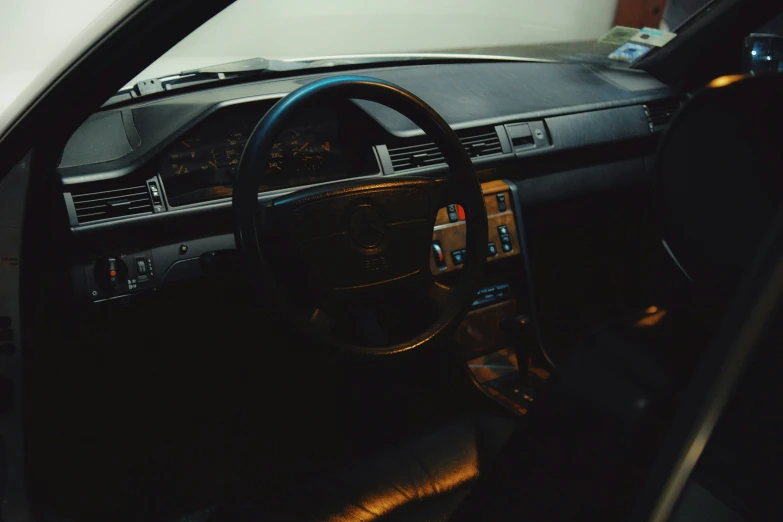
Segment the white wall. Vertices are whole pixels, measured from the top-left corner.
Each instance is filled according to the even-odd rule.
[[[198,31],[175,46],[164,60],[138,75],[139,79],[159,76],[191,68],[251,57],[284,58],[370,53],[442,51],[447,49],[596,39],[611,26],[618,0],[239,0]],[[0,112],[43,68],[48,67],[61,49],[115,0],[0,0]],[[128,71],[130,81],[137,71]]]
[[[115,0],[0,0],[0,113],[44,68],[48,66],[68,43]]]
[[[289,58],[368,53],[430,52],[470,47],[475,48],[532,43],[545,43],[597,39],[611,27],[618,0],[273,0],[239,0],[172,49],[161,63],[139,75],[137,79],[155,77],[193,67],[259,56],[267,58]]]
[[[412,52],[477,45],[485,46],[592,39],[598,37],[609,28],[614,16],[616,0],[322,0],[252,1],[240,0],[204,26],[204,30],[186,39],[172,51],[208,55],[216,49],[242,55],[249,50],[263,52],[267,57],[286,58],[330,54]]]

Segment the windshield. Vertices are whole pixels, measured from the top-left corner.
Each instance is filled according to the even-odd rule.
[[[638,15],[645,2],[638,0],[423,0],[372,1],[368,0],[289,0],[285,2],[261,0],[238,0],[184,39],[130,82],[175,74],[182,71],[258,57],[280,60],[303,60],[325,57],[346,57],[347,61],[359,55],[379,55],[378,60],[401,54],[441,53],[465,55],[494,55],[506,57],[563,61],[609,61],[609,56],[624,42],[615,38],[603,38],[614,25],[662,28],[672,27],[665,21],[665,13],[657,11]],[[681,16],[681,11],[696,12],[707,0],[669,0],[667,9]],[[618,64],[633,62],[621,55]]]

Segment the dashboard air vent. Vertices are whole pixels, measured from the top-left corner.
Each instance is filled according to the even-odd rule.
[[[443,157],[436,146],[430,142],[416,145],[389,148],[389,153],[394,172],[420,167],[434,165],[443,163]]]
[[[670,122],[674,115],[681,108],[681,103],[679,99],[668,99],[653,102],[643,105],[646,114],[648,118],[650,129],[652,131],[658,130],[664,127]]]
[[[105,190],[90,192],[72,193],[71,195],[78,224],[83,224],[106,219],[153,212],[153,206],[146,183],[136,186],[112,188]]]
[[[494,128],[487,128],[483,129],[476,129],[469,133],[459,133],[461,142],[466,149],[471,158],[496,154],[501,153],[502,149],[497,133]]]
[[[443,156],[432,142],[414,144],[388,148],[392,166],[395,172],[416,168],[436,165],[444,163]],[[485,127],[478,129],[468,129],[457,133],[463,145],[471,158],[502,153],[500,141],[494,127]]]

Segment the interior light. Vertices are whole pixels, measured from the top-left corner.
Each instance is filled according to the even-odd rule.
[[[713,79],[707,86],[711,88],[715,88],[724,87],[742,79],[746,77],[746,75],[726,75]]]
[[[636,322],[635,325],[638,328],[651,327],[657,324],[668,314],[668,310],[658,310],[657,312],[643,317]]]
[[[766,56],[766,60],[769,61],[771,60],[771,56],[767,55],[769,56]]]
[[[752,50],[751,53],[754,57],[755,56],[757,55],[757,52],[754,50]]]

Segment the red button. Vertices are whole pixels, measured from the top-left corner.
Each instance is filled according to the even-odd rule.
[[[113,277],[115,277],[117,275],[116,271],[112,270],[110,272],[110,276]]]
[[[434,255],[436,266],[440,269],[445,269],[446,265],[443,251],[438,241],[432,242],[432,250]]]
[[[466,220],[465,212],[462,206],[460,205],[456,205],[456,208],[459,220]]]

